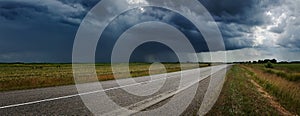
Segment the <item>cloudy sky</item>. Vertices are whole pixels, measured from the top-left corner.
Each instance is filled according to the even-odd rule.
[[[222,34],[225,43],[226,51],[212,51],[212,55],[226,52],[227,56],[227,61],[238,61],[255,60],[269,58],[275,58],[279,60],[285,60],[289,61],[300,60],[300,0],[218,0],[199,0],[207,9],[211,14],[216,22]],[[71,62],[74,39],[79,26],[86,15],[100,0],[0,0],[0,62]],[[109,61],[110,54],[114,43],[122,33],[134,25],[146,21],[156,21],[168,23],[176,28],[186,35],[201,58],[201,61],[209,61],[208,50],[204,40],[198,38],[203,38],[201,34],[192,23],[177,13],[165,9],[153,7],[145,7],[143,8],[133,9],[122,14],[110,23],[101,36],[100,43],[97,50],[102,51],[97,53],[97,61]],[[141,61],[157,56],[160,61],[168,61],[165,59],[171,59],[175,56],[168,47],[155,43],[149,43],[139,47],[135,52],[133,59]],[[153,26],[153,30],[157,30],[154,27],[162,29],[162,27]],[[129,2],[135,2],[136,0],[127,0]],[[146,0],[137,0],[138,1],[148,2]],[[188,6],[179,6],[188,9]]]

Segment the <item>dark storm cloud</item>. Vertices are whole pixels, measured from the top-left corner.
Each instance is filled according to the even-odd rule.
[[[99,0],[46,0],[38,2],[34,0],[23,1],[19,0],[2,1],[0,6],[1,22],[5,22],[9,25],[1,24],[4,28],[0,28],[1,37],[5,39],[1,39],[3,46],[7,46],[1,54],[12,54],[10,53],[21,54],[27,52],[31,54],[38,53],[47,53],[58,57],[66,54],[70,55],[73,41],[77,27],[88,10],[92,8]],[[206,43],[200,40],[194,38],[199,38],[200,34],[195,28],[186,21],[182,20],[180,16],[172,14],[173,13],[163,11],[150,9],[149,14],[134,15],[139,12],[133,12],[132,16],[128,16],[121,20],[119,25],[126,25],[124,24],[133,20],[129,18],[139,17],[144,19],[139,19],[137,20],[149,19],[168,22],[180,30],[185,33],[192,43]],[[224,7],[228,8],[225,13],[219,13],[223,9],[213,9],[213,15],[225,19],[221,22],[240,21],[237,17],[242,17],[238,14],[244,14],[236,10],[246,11],[239,7],[238,9],[232,8],[229,4],[221,5],[219,3],[218,8]],[[225,39],[225,43],[228,43],[228,49],[237,49],[246,47],[246,41],[238,42],[240,44],[232,44],[233,40]],[[111,31],[117,31],[121,33],[125,30],[115,30],[113,28],[122,29],[117,25],[111,27],[107,32],[112,37]],[[233,33],[234,31],[227,33],[223,35],[230,37],[236,36],[234,37],[242,36],[238,33]],[[203,47],[204,45],[197,44],[199,45],[195,47],[198,52],[204,51],[208,48]],[[107,43],[112,43],[112,40],[106,39]],[[206,4],[209,7],[213,4]],[[231,16],[226,17],[229,13]],[[19,35],[14,33],[19,32]],[[19,47],[12,47],[17,45]]]
[[[69,6],[57,1],[51,1],[47,0],[38,2],[35,0],[22,1],[14,0],[10,1],[0,1],[0,36],[1,34],[0,42],[1,50],[0,57],[0,61],[3,62],[25,61],[30,62],[40,61],[43,62],[69,62],[71,59],[71,54],[73,39],[75,36],[76,30],[81,20],[84,15],[84,9]]]
[[[88,10],[93,6],[89,5],[82,5],[86,2],[79,2],[79,1],[71,3],[65,1],[65,3],[61,1],[53,0],[42,0],[44,1],[30,0],[25,1],[17,0],[3,0],[5,1],[0,1],[0,16],[4,19],[13,21],[18,22],[18,21],[23,22],[30,20],[36,21],[35,20],[41,21],[41,18],[68,24],[75,24],[78,26],[80,22],[85,15]],[[35,22],[38,23],[42,23],[40,22]]]
[[[177,56],[172,49],[171,49],[165,45],[164,45],[160,43],[153,42],[149,42],[141,45],[135,49],[132,54],[130,60],[132,62],[167,62],[178,62],[179,60]],[[147,51],[147,54],[145,54],[145,51]],[[156,50],[151,50],[151,49],[155,49]],[[149,50],[150,48],[150,52]]]
[[[246,48],[250,48],[255,46],[256,37],[253,34],[253,27],[258,26],[262,26],[270,23],[271,21],[265,17],[265,12],[269,10],[271,6],[275,6],[280,4],[279,0],[221,0],[223,1],[217,0],[199,0],[209,11],[218,23],[221,32],[223,36],[227,51],[228,50],[233,50]],[[279,33],[283,31],[282,29],[275,29],[274,27],[274,31]]]
[[[208,48],[205,41],[200,33],[194,25],[187,19],[179,14],[166,9],[161,8],[157,7],[143,7],[142,11],[140,8],[130,10],[120,15],[111,22],[105,30],[102,35],[99,42],[98,49],[99,53],[97,59],[101,59],[100,61],[107,61],[109,60],[115,43],[121,35],[127,30],[137,24],[145,22],[154,21],[163,22],[169,24],[173,26],[182,32],[191,42],[196,52],[207,52]],[[174,53],[168,49],[164,47],[153,47],[156,46],[160,46],[153,42],[153,46],[151,43],[140,47],[144,49],[144,51],[139,50],[134,54],[137,56],[132,56],[132,58],[142,60],[137,57],[143,57],[151,54],[155,54],[158,56],[164,56],[164,58],[168,58],[173,61],[175,59],[170,59]],[[141,39],[145,38],[142,32],[136,32],[142,35],[137,39]],[[166,61],[167,59],[157,58],[161,61]],[[150,31],[154,32],[157,30],[152,30]],[[164,33],[167,35],[172,33]],[[151,36],[150,34],[146,36]],[[164,37],[160,39],[165,39]],[[156,32],[157,34],[160,32]],[[144,59],[145,61],[148,59]]]
[[[261,10],[265,9],[264,8],[264,7],[260,5],[263,2],[260,0],[221,0],[223,1],[217,0],[200,0],[200,1],[210,12],[215,18],[216,21],[219,21],[223,23],[232,23],[232,22],[241,24],[250,25],[250,26],[254,25],[258,25],[263,24],[265,20],[261,16]]]
[[[247,48],[251,48],[255,44],[255,40],[252,38],[254,38],[251,31],[250,27],[246,25],[241,25],[234,23],[229,24],[221,23],[220,22],[219,26],[221,33],[222,33],[225,44],[227,50],[233,50]]]
[[[5,19],[8,20],[23,20],[27,18],[28,19],[32,18],[36,13],[40,12],[44,12],[47,11],[47,8],[39,6],[35,6],[28,4],[24,3],[12,2],[1,2],[0,7],[0,16]]]
[[[30,62],[34,61],[55,62],[66,62],[71,61],[72,46],[77,29],[83,18],[90,9],[101,0],[0,0],[0,62],[5,61],[25,61]],[[270,9],[270,7],[285,3],[278,0],[199,0],[210,12],[216,21],[224,38],[224,42],[227,50],[233,50],[253,47],[256,43],[256,39],[253,35],[253,27],[266,25],[272,22],[264,13]],[[185,21],[178,15],[161,10],[154,9],[150,9],[148,14],[135,15],[140,12],[133,12],[123,16],[123,19],[118,22],[119,24],[113,26],[105,32],[111,36],[115,36],[111,33],[122,33],[124,30],[117,25],[122,25],[126,27],[127,23],[135,23],[140,21],[138,20],[149,20],[164,21],[174,26],[184,33],[185,33],[192,43],[206,43],[199,39],[201,35],[189,22]],[[275,27],[270,28],[270,32],[280,34],[280,38],[278,41],[278,45],[289,48],[297,47],[300,48],[299,22],[295,21],[292,23],[282,23]],[[206,51],[206,47],[199,44],[194,46],[198,52]],[[288,4],[294,12],[298,12],[299,10],[298,6],[292,2],[292,4]],[[297,20],[299,16],[299,14],[292,13],[287,16],[295,16]],[[111,39],[106,39],[106,43],[113,43]],[[155,47],[159,49],[164,47]],[[148,46],[140,48],[144,49]],[[286,20],[290,22],[294,21]]]

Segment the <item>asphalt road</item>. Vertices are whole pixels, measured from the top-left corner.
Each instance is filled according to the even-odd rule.
[[[117,81],[105,81],[101,83],[103,89],[99,90],[99,83],[94,83],[82,84],[77,87],[87,88],[78,93],[76,86],[74,85],[55,87],[27,90],[4,92],[0,93],[0,114],[3,115],[92,115],[96,113],[96,115],[176,115],[186,115],[205,114],[212,106],[217,98],[223,84],[225,74],[230,65],[217,65],[219,66],[208,67],[165,74],[164,74],[134,78],[134,83],[129,79],[124,79]],[[112,101],[114,104],[108,104],[108,101]],[[105,99],[107,96],[110,100]],[[197,75],[199,71],[201,75]]]

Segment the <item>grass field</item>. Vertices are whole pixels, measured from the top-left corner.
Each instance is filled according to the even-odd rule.
[[[276,69],[283,70],[289,72],[299,73],[300,71],[300,64],[274,64],[274,68]]]
[[[254,64],[256,65],[251,64],[253,65],[248,65],[249,67],[256,68],[260,69],[267,73],[274,74],[285,79],[289,81],[300,81],[300,64],[273,64],[274,68],[265,68],[264,64]]]
[[[246,65],[236,65],[231,69],[227,75],[225,84],[220,96],[220,97],[215,105],[212,110],[208,115],[300,115],[300,81],[292,81],[282,77],[275,73],[271,73],[267,71],[263,64],[248,64]],[[299,73],[299,64],[275,64],[272,70],[276,70],[281,71],[288,74]],[[256,85],[260,87],[256,87]]]
[[[34,88],[47,87],[74,84],[72,68],[72,64],[0,64],[0,91],[18,90],[23,89],[30,89]],[[96,64],[96,70],[99,81],[103,81],[110,80],[114,79],[110,64]],[[149,68],[151,64],[145,63],[131,63],[130,68],[131,76],[136,77],[149,75]],[[165,63],[166,71],[170,72],[181,71],[180,64],[172,63]],[[185,64],[183,70],[195,68],[200,67],[208,66],[208,64]],[[164,73],[164,71],[158,70],[153,72],[153,74],[157,74]],[[127,78],[126,76],[121,78]]]
[[[299,73],[300,71],[300,64],[273,64],[274,68],[274,69],[281,70],[291,73]],[[251,66],[262,68],[264,68],[264,65],[266,64],[248,64]]]

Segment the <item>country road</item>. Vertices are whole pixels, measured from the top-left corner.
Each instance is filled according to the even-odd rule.
[[[0,93],[0,114],[3,115],[92,115],[96,112],[96,115],[151,115],[155,114],[164,115],[186,115],[205,114],[212,106],[217,98],[222,88],[226,72],[232,65],[219,65],[217,66],[207,67],[164,74],[134,78],[135,83],[133,83],[127,79],[122,79],[118,82],[114,81],[108,81],[100,82],[103,89],[99,91],[98,87],[99,83],[94,83],[82,84],[78,86],[87,88],[89,88],[79,93],[75,85],[64,86],[44,88],[28,90],[24,90],[5,92]],[[113,102],[122,107],[116,107],[106,104],[105,96],[108,96]],[[181,114],[176,113],[180,111],[181,105],[188,102],[188,106],[183,110]],[[169,103],[171,101],[171,107],[161,107]],[[200,71],[200,77],[195,75]],[[187,99],[190,97],[192,98],[191,102]],[[193,93],[192,88],[197,91]],[[137,95],[130,93],[134,91]],[[185,78],[182,82],[181,77]],[[130,90],[129,92],[125,90]]]

